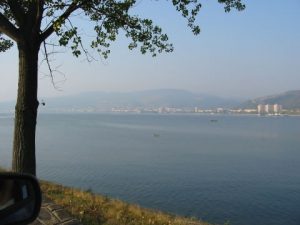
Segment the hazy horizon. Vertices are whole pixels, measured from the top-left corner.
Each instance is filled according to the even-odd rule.
[[[213,97],[222,99],[227,100],[225,99],[240,102],[245,102],[251,100],[257,99],[263,97],[269,97],[278,95],[283,94],[290,91],[300,91],[300,90],[289,90],[277,93],[272,93],[262,96],[249,97],[229,96],[223,96],[206,93],[199,92],[181,89],[171,88],[161,88],[157,89],[145,89],[141,90],[119,91],[111,91],[97,90],[93,90],[75,93],[71,93],[64,95],[65,94],[60,95],[48,96],[41,96],[38,98],[41,102],[47,99],[54,99],[58,98],[58,99],[66,97],[66,98],[70,97],[74,97],[78,96],[82,97],[86,95],[88,96],[95,93],[96,94],[132,94],[136,94],[140,92],[146,92],[165,91],[169,90],[176,91],[182,91],[205,97]],[[5,100],[0,100],[0,103],[9,103],[14,102],[17,100],[15,99],[3,99]]]
[[[300,57],[300,31],[296,28],[300,19],[300,2],[296,0],[290,0],[285,4],[278,0],[271,1],[246,0],[247,9],[242,12],[233,11],[228,14],[224,13],[223,7],[215,1],[204,1],[198,20],[201,30],[200,35],[195,37],[187,27],[186,22],[172,7],[170,2],[152,2],[142,1],[137,4],[133,13],[152,18],[156,24],[160,25],[169,36],[170,40],[175,45],[175,52],[168,54],[162,54],[155,58],[148,55],[144,56],[137,51],[129,51],[127,47],[128,42],[121,34],[116,42],[112,44],[111,54],[108,60],[100,59],[96,62],[88,63],[82,58],[76,59],[67,51],[52,58],[54,68],[58,67],[65,75],[55,74],[55,81],[60,90],[54,88],[49,77],[45,76],[48,72],[45,65],[40,65],[39,94],[39,99],[58,96],[68,96],[91,91],[125,92],[154,89],[178,89],[228,98],[249,99],[269,95],[277,94],[291,90],[299,90],[300,78],[299,74],[300,68],[298,61]],[[15,100],[17,91],[18,61],[16,47],[5,53],[0,53],[1,69],[0,102]],[[87,34],[86,39],[91,34],[87,21],[77,21],[81,25],[80,32]],[[160,16],[163,11],[164,17]]]

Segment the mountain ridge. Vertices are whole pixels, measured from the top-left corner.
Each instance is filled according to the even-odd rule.
[[[257,98],[244,102],[241,106],[241,108],[256,108],[258,104],[280,104],[285,109],[300,109],[300,90],[291,90],[278,94],[270,95]]]
[[[172,107],[177,108],[192,107],[207,108],[228,107],[232,107],[242,102],[240,101],[228,98],[224,98],[206,94],[201,94],[179,89],[155,89],[151,90],[147,90],[126,92],[106,92],[102,91],[92,92],[87,92],[70,96],[46,98],[42,98],[45,103],[45,107],[39,107],[43,111],[50,109],[59,109],[82,108],[87,108],[91,107],[100,110],[110,110],[115,107],[126,107],[130,108],[139,107],[143,108],[152,107]],[[9,108],[13,109],[14,104],[0,103],[0,111],[3,111],[3,108]],[[41,103],[43,101],[39,99]]]
[[[125,92],[106,92],[102,91],[86,92],[69,96],[45,98],[38,100],[45,103],[45,106],[40,105],[40,110],[45,112],[46,111],[91,108],[102,111],[111,111],[111,109],[116,107],[127,108],[144,108],[173,107],[175,108],[196,107],[204,109],[229,108],[252,108],[252,109],[256,108],[258,104],[278,104],[282,105],[284,109],[300,109],[300,90],[294,90],[288,91],[278,94],[264,96],[250,100],[244,101],[229,98],[225,98],[206,94],[202,94],[179,89],[152,89],[148,90]],[[9,102],[0,102],[0,112],[12,112],[16,103],[12,101]]]

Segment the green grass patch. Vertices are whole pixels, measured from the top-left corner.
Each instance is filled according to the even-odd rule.
[[[73,216],[81,221],[84,225],[209,225],[209,223],[204,222],[194,219],[181,217],[153,210],[143,208],[137,205],[129,204],[118,200],[95,194],[89,191],[85,191],[43,181],[41,183],[41,188],[45,196],[57,204],[62,206]]]

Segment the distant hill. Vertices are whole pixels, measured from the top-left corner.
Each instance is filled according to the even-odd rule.
[[[157,90],[151,90],[128,92],[90,92],[71,96],[48,98],[43,99],[46,103],[45,107],[41,107],[40,110],[44,111],[51,110],[61,110],[87,108],[94,108],[100,110],[110,110],[114,107],[175,107],[179,108],[190,107],[208,108],[227,107],[234,107],[242,102],[234,99],[229,99],[203,94],[194,93],[189,91],[174,89],[159,89]],[[13,106],[15,104],[5,103],[0,103],[0,111],[9,107]]]
[[[282,105],[284,109],[300,109],[300,90],[292,90],[294,91],[289,91],[276,95],[274,95],[262,97],[247,101],[240,106],[243,108],[256,108],[258,104],[278,104]]]
[[[171,89],[160,89],[158,90],[152,90],[129,92],[90,92],[72,96],[46,99],[45,98],[46,106],[50,108],[78,108],[91,107],[103,110],[109,110],[113,107],[184,107],[195,107],[195,106],[203,108],[230,107],[235,105],[240,102],[235,100],[222,98],[203,94],[199,94],[183,90]]]

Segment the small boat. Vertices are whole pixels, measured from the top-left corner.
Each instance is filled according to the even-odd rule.
[[[160,135],[156,133],[153,133],[153,136],[156,137],[160,137]]]
[[[218,122],[218,120],[216,119],[211,119],[210,122]]]

